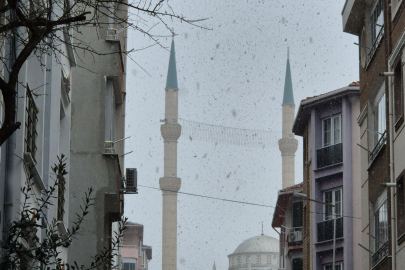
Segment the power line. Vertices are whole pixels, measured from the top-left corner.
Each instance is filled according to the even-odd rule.
[[[182,194],[187,195],[198,197],[207,198],[217,200],[225,201],[229,202],[245,204],[249,205],[265,207],[272,208],[274,209],[276,207],[272,206],[259,204],[247,202],[232,200],[221,198],[214,197],[202,195],[190,193],[182,192],[179,191],[178,193]],[[138,185],[138,186],[152,189],[161,190],[160,188]],[[166,191],[171,191],[169,190],[163,190]]]
[[[192,193],[182,192],[178,191],[177,193],[178,193],[191,196],[206,198],[211,199],[223,201],[237,203],[250,205],[264,207],[271,208],[275,209],[276,207],[268,205],[259,204],[241,201],[225,199],[223,198],[214,197],[202,195]],[[148,189],[162,190],[159,188],[141,185],[138,184],[139,187],[150,188]],[[351,218],[358,219],[362,219],[358,217],[341,215],[341,217]],[[324,215],[326,213],[322,212],[316,212],[308,211],[311,213]],[[163,190],[166,191],[171,191],[169,190]]]

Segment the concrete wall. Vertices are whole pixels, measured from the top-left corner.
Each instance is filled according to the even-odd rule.
[[[109,245],[109,240],[112,234],[111,223],[117,221],[122,213],[123,195],[119,195],[119,181],[124,171],[123,157],[118,157],[123,154],[123,142],[116,147],[116,155],[104,155],[104,150],[106,122],[106,114],[107,76],[119,76],[120,57],[117,53],[120,43],[116,41],[107,41],[101,38],[104,34],[105,29],[92,27],[84,27],[81,34],[75,32],[75,37],[89,43],[96,51],[108,54],[109,55],[93,57],[90,52],[78,51],[78,65],[85,68],[75,67],[71,70],[72,110],[71,131],[73,135],[70,141],[70,163],[71,169],[70,194],[70,216],[81,212],[80,207],[84,193],[91,186],[94,190],[94,206],[92,206],[81,227],[80,241],[72,243],[69,254],[69,262],[77,261],[82,264],[89,264],[92,257]],[[123,93],[126,89],[120,89],[124,104],[113,104],[113,120],[115,124],[115,141],[124,137],[125,111],[125,97]],[[74,220],[70,219],[71,226]]]

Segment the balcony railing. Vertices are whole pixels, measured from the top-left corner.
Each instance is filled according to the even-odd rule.
[[[370,153],[370,160],[371,162],[375,159],[379,152],[383,147],[386,143],[387,138],[386,131],[381,135],[381,137],[378,141],[374,148]]]
[[[372,265],[373,267],[377,265],[380,262],[386,257],[388,256],[388,241],[387,241],[372,255]]]
[[[374,56],[376,51],[383,37],[384,33],[384,26],[382,26],[373,44],[373,45],[370,50],[368,56],[367,66],[371,61]]]
[[[343,161],[343,154],[342,156],[343,150],[342,143],[338,143],[340,144],[335,144],[327,147],[321,148],[317,150],[317,169],[321,168],[335,164],[340,163]]]
[[[318,234],[318,242],[328,241],[329,240],[333,240],[333,227],[334,223],[333,219],[321,222],[317,224]],[[343,236],[343,218],[337,218],[336,221],[336,238],[342,238]]]

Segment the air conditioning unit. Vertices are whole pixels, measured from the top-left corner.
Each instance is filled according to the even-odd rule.
[[[302,231],[293,231],[295,232],[290,232],[288,235],[288,242],[297,242],[302,241]]]
[[[125,187],[126,191],[135,192],[137,192],[137,169],[135,168],[127,168],[126,171],[126,183]]]

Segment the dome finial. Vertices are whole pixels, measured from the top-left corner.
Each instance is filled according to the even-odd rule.
[[[289,45],[287,48],[287,57],[289,60]]]
[[[262,234],[260,235],[264,235],[263,228],[263,221],[262,223]]]

